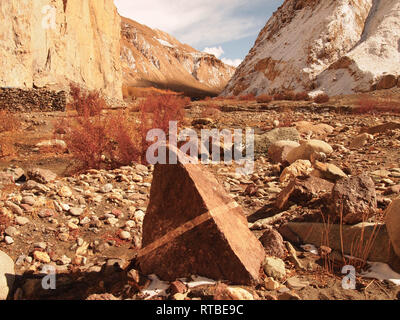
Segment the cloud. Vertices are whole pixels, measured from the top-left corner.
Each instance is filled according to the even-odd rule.
[[[275,0],[253,0],[250,2],[247,0],[193,0],[189,1],[181,0],[149,0],[145,1],[119,0],[114,0],[121,15],[126,16],[150,27],[159,29],[169,33],[178,38],[181,42],[188,43],[193,46],[203,47],[241,39],[258,33],[260,29],[265,23],[265,17],[255,17],[255,13],[243,14],[243,8],[250,9],[256,5],[272,3]]]
[[[224,51],[221,46],[217,47],[212,47],[210,48],[208,47],[203,50],[203,52],[210,54],[212,54],[217,58],[219,59],[224,53]]]
[[[229,65],[234,66],[232,67],[237,67],[241,64],[243,60],[241,59],[234,59],[222,58],[221,61],[226,64]]]
[[[217,59],[221,59],[222,62],[228,65],[235,66],[233,67],[238,67],[241,63],[244,60],[240,59],[231,59],[223,57],[222,57],[225,52],[224,51],[221,45],[217,47],[208,47],[203,50],[203,52],[210,54],[213,54]]]

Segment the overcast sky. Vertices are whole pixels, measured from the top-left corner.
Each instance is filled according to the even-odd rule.
[[[199,50],[211,53],[228,63],[236,65],[245,57],[253,45],[259,32],[264,26],[271,15],[283,2],[283,0],[114,0],[120,14],[152,28],[156,28],[171,34],[181,42],[186,43]]]

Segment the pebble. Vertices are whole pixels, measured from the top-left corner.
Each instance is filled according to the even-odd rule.
[[[10,245],[14,243],[14,239],[13,238],[9,236],[5,236],[4,240],[7,245]]]
[[[132,238],[131,234],[127,231],[121,231],[119,235],[122,240],[131,240]]]
[[[24,217],[17,216],[15,220],[18,225],[22,226],[27,224],[31,221],[28,218]]]
[[[84,210],[81,208],[79,208],[73,207],[69,209],[69,213],[73,216],[79,216],[83,214]]]

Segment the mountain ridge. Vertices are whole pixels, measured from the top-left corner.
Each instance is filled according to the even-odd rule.
[[[262,94],[285,90],[304,91],[323,91],[331,95],[348,94],[395,86],[400,75],[400,68],[393,65],[393,61],[400,61],[400,51],[396,46],[400,33],[400,4],[394,0],[381,1],[373,0],[302,1],[286,0],[282,6],[276,11],[261,31],[253,47],[224,90],[222,95],[238,95],[247,93]]]

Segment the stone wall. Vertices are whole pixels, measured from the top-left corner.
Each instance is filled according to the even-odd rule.
[[[55,111],[65,111],[67,100],[67,95],[65,91],[59,91],[59,92],[43,89],[30,89],[8,88],[0,88],[0,110],[6,109],[14,112],[18,111],[23,112],[40,111],[44,112]]]

